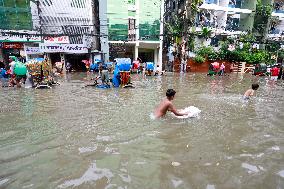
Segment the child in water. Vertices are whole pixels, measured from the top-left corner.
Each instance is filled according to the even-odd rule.
[[[257,84],[252,84],[252,88],[247,90],[245,93],[243,98],[245,99],[243,100],[247,100],[252,96],[253,96],[255,92],[259,87],[259,85]]]
[[[168,89],[166,93],[166,98],[163,100],[162,101],[158,107],[155,111],[154,116],[155,114],[155,118],[159,118],[164,116],[165,114],[166,116],[167,111],[171,111],[172,112],[177,116],[183,116],[188,114],[186,113],[179,113],[175,108],[172,103],[173,100],[175,96],[176,92],[172,89]]]

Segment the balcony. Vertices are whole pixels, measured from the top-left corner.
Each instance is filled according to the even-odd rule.
[[[239,31],[239,26],[240,20],[239,15],[231,15],[233,16],[228,16],[226,26],[226,30],[228,31],[232,31],[230,32],[235,31]]]
[[[284,13],[284,7],[282,2],[277,2],[277,0],[274,4],[274,13]]]
[[[218,4],[218,0],[205,0],[204,3],[209,4]]]
[[[241,0],[229,0],[229,2],[228,7],[231,8],[241,8],[242,3]]]
[[[278,35],[283,35],[283,32],[284,20],[274,19],[272,19],[270,25],[269,34]]]

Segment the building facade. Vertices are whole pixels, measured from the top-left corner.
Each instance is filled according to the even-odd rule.
[[[85,68],[83,60],[93,61],[95,59],[108,60],[108,36],[106,12],[107,4],[105,0],[23,0],[19,1],[9,0],[0,0],[0,19],[1,27],[0,41],[1,43],[0,48],[3,49],[0,54],[0,61],[5,61],[9,55],[25,56],[28,59],[42,56],[46,53],[53,63],[60,61],[67,61],[74,65],[79,71]],[[6,55],[3,55],[3,50]]]
[[[29,0],[16,1],[6,0],[0,0],[0,31],[6,30],[4,31],[19,30],[23,31],[26,30],[32,30],[33,25],[32,24],[32,18],[30,4]],[[0,33],[0,62],[1,66],[7,65],[8,63],[9,56],[15,56],[19,57],[25,55],[24,51],[24,47],[26,43],[32,44],[32,42],[39,42],[37,38],[32,37],[28,39],[26,37],[4,34]]]
[[[159,57],[160,41],[160,36],[161,0],[127,0],[129,1],[121,0],[108,0],[107,15],[109,33],[110,47],[110,59],[114,59],[120,57],[128,57],[133,60],[138,58],[141,58],[143,62],[155,62],[156,66],[161,61],[161,57]]]
[[[199,11],[196,15],[194,23],[192,27],[195,32],[202,32],[203,27],[209,28],[212,32],[213,36],[208,40],[206,45],[212,45],[216,44],[219,38],[226,36],[239,35],[243,33],[253,32],[257,36],[273,38],[279,36],[283,32],[284,20],[283,2],[280,0],[261,0],[260,6],[257,4],[258,0],[203,0],[198,6]],[[183,15],[187,11],[186,5],[188,1],[186,0],[165,0],[165,22],[170,23],[174,15]],[[257,11],[263,7],[269,9],[269,7],[273,7],[273,11],[271,16],[267,21],[263,22],[262,17],[257,15]],[[203,45],[205,44],[197,40],[196,43],[198,45]]]
[[[31,7],[34,29],[44,36],[43,44],[42,42],[39,47],[41,51],[46,52],[53,63],[61,61],[69,62],[75,70],[85,70],[84,62],[88,60],[93,61],[94,57],[101,59],[103,58],[100,46],[99,5],[99,0],[62,0],[58,1],[52,0],[39,0],[31,3]],[[50,41],[48,35],[58,35],[55,41],[53,36]],[[60,41],[56,40],[60,38]]]

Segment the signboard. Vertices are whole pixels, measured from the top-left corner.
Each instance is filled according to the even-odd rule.
[[[25,51],[27,55],[34,54],[42,54],[42,52],[41,52],[39,47],[29,47],[25,46]]]
[[[0,33],[0,42],[41,42],[41,37],[36,34],[26,34],[28,35],[23,34],[19,35],[11,34],[6,34],[2,33],[1,35]],[[69,44],[69,37],[67,36],[62,36],[60,37],[43,37],[44,43],[61,44]]]
[[[22,49],[23,47],[23,43],[3,43],[3,47],[1,48],[6,49]]]
[[[15,35],[10,35],[6,34],[6,35],[4,34],[3,36],[3,33],[1,37],[0,35],[0,42],[41,42],[41,38],[39,37],[34,36],[22,35],[17,36]]]
[[[63,36],[59,37],[45,37],[44,39],[44,43],[53,44],[69,44],[69,37],[67,36]]]
[[[88,49],[85,45],[81,44],[47,44],[41,43],[39,47],[41,52],[50,53],[56,53],[60,52],[69,53],[79,53],[77,54],[84,53],[88,53]]]

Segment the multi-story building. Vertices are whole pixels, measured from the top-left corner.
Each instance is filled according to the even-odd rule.
[[[206,27],[210,29],[213,35],[207,41],[200,41],[196,37],[195,46],[206,45],[218,45],[218,40],[226,36],[238,35],[242,33],[253,32],[256,36],[260,36],[262,39],[267,37],[272,38],[278,37],[282,34],[284,26],[284,12],[282,9],[283,4],[281,0],[261,0],[261,4],[257,5],[258,0],[203,0],[198,6],[199,11],[196,15],[195,22],[192,27],[194,31],[201,33],[203,28]],[[173,15],[183,16],[186,9],[187,0],[165,0],[165,22],[171,23]],[[260,9],[266,8],[269,13],[269,7],[274,4],[274,10],[272,14],[272,17],[264,21],[261,16],[256,14],[258,6],[263,6]]]
[[[10,0],[0,0],[0,31],[6,30],[4,31],[19,30],[32,30],[33,25],[32,24],[32,18],[30,4],[29,0],[16,1]],[[0,60],[1,64],[5,63],[7,65],[9,56],[17,56],[24,55],[24,43],[33,42],[37,41],[37,39],[31,38],[27,39],[26,37],[7,35],[0,33]]]
[[[112,59],[120,57],[128,57],[132,59],[141,58],[143,62],[153,62],[157,63],[161,62],[161,56],[159,56],[160,42],[160,36],[161,0],[108,0],[108,6],[107,15],[109,32],[110,48],[110,58]]]
[[[105,3],[105,1],[99,0],[62,0],[58,1],[52,0],[38,0],[31,4],[32,13],[34,24],[34,29],[45,36],[50,34],[59,35],[61,40],[53,40],[48,39],[42,44],[40,44],[40,49],[46,53],[48,53],[52,62],[67,61],[76,69],[80,70],[84,68],[84,60],[93,60],[94,58],[105,59],[108,51],[105,47],[105,44],[101,50],[100,40],[107,38],[107,34],[104,38],[100,31],[101,30],[100,23],[100,16],[106,14],[102,8],[106,8]]]
[[[9,0],[0,0],[0,29],[13,30],[31,30],[32,28],[32,21],[31,23],[32,17],[30,7],[30,1],[28,0],[17,1]]]
[[[85,68],[83,60],[90,60],[97,59],[108,60],[108,36],[107,29],[106,6],[106,0],[23,0],[19,1],[13,0],[1,0],[0,3],[1,8],[0,13],[0,28],[2,31],[0,35],[0,42],[6,43],[2,43],[3,48],[11,48],[9,52],[16,52],[15,48],[21,48],[17,56],[26,56],[27,59],[36,57],[44,53],[48,55],[52,62],[65,61],[69,62],[79,69]],[[13,44],[7,44],[6,42],[13,42]]]
[[[281,0],[275,0],[273,6],[273,10],[271,22],[270,21],[269,33],[268,37],[272,39],[281,40],[283,41],[284,33],[284,2]]]

